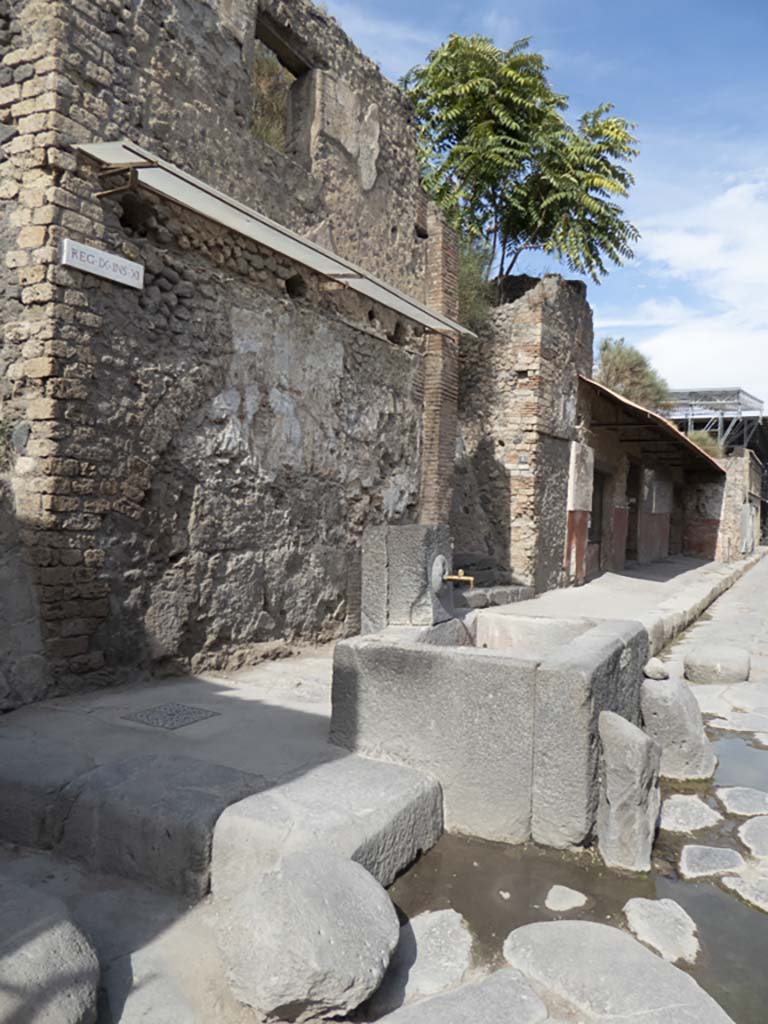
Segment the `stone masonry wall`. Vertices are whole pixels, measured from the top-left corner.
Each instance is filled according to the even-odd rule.
[[[129,137],[222,190],[317,238],[420,298],[427,296],[430,256],[451,244],[439,221],[425,231],[425,205],[417,184],[412,128],[400,95],[324,14],[305,2],[248,4],[233,0],[133,0],[20,0],[0,8],[0,29],[9,43],[0,74],[0,122],[6,126],[0,174],[0,255],[2,259],[2,410],[17,531],[35,588],[53,693],[98,684],[149,665],[166,668],[237,663],[291,642],[325,639],[356,628],[359,537],[364,524],[418,519],[425,429],[446,418],[425,407],[425,338],[387,310],[316,277],[244,238],[142,192],[101,200],[94,194],[106,186],[92,163],[74,152],[73,143]],[[272,17],[311,64],[313,129],[301,162],[271,150],[248,133],[251,49],[257,14]],[[140,293],[59,265],[60,246],[67,236],[144,263],[146,288]],[[16,704],[42,696],[31,684]]]
[[[542,279],[512,278],[505,286],[505,297],[511,300],[494,310],[487,333],[477,340],[461,340],[459,413],[460,439],[452,522],[457,550],[475,558],[487,557],[512,570],[516,578],[543,591],[561,583],[565,553],[570,442],[576,437],[578,375],[592,372],[592,319],[583,285],[551,275]]]

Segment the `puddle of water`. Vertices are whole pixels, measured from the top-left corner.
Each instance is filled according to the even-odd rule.
[[[681,846],[688,842],[737,847],[737,821],[726,820],[722,825],[692,837],[661,835],[654,852],[654,869],[649,875],[633,876],[607,870],[593,851],[566,853],[533,846],[511,846],[458,836],[445,836],[389,889],[400,912],[410,918],[424,911],[451,908],[465,917],[475,937],[475,955],[478,962],[501,966],[503,942],[510,931],[528,923],[564,918],[589,920],[622,926],[624,905],[630,897],[669,898],[679,903],[696,922],[702,949],[695,966],[688,970],[738,1024],[765,1024],[768,1001],[768,915],[751,908],[711,881],[685,882],[676,875],[675,867]],[[726,739],[714,744],[720,761],[715,784],[737,784],[768,788],[768,751],[752,748],[742,739]],[[565,916],[551,913],[543,903],[553,884],[560,884],[581,891],[591,899],[588,906]],[[686,787],[711,801],[711,787]]]
[[[718,786],[731,786],[736,785],[768,790],[768,751],[752,745],[747,739],[737,738],[713,739],[712,747],[719,761],[714,783]],[[712,732],[713,737],[723,736],[721,733]]]

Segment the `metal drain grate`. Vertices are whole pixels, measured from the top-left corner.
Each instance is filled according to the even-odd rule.
[[[218,715],[219,713],[174,702],[170,702],[122,716],[124,720],[135,722],[152,727],[170,730],[175,730]]]

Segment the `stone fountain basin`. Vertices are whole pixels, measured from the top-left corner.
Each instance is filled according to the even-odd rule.
[[[641,623],[506,615],[483,609],[432,627],[396,627],[338,642],[334,657],[331,742],[366,756],[406,764],[434,775],[443,787],[445,825],[450,831],[511,843],[531,840],[561,848],[588,842],[594,829],[598,791],[598,716],[601,710],[613,710],[634,723],[639,721],[642,668],[648,656],[648,636]]]

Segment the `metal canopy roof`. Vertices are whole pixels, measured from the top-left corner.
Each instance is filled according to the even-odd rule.
[[[635,403],[593,379],[580,375],[581,382],[597,394],[611,402],[617,410],[617,419],[608,423],[592,423],[594,429],[604,428],[634,432],[624,438],[625,443],[645,445],[645,454],[652,454],[656,460],[670,462],[679,459],[679,464],[712,471],[722,475],[725,471],[719,463],[663,416]]]
[[[438,334],[462,334],[474,337],[473,333],[448,318],[429,310],[405,294],[352,263],[262,215],[128,140],[110,143],[81,144],[75,147],[109,169],[132,171],[136,184],[245,236],[311,269],[356,291]]]

